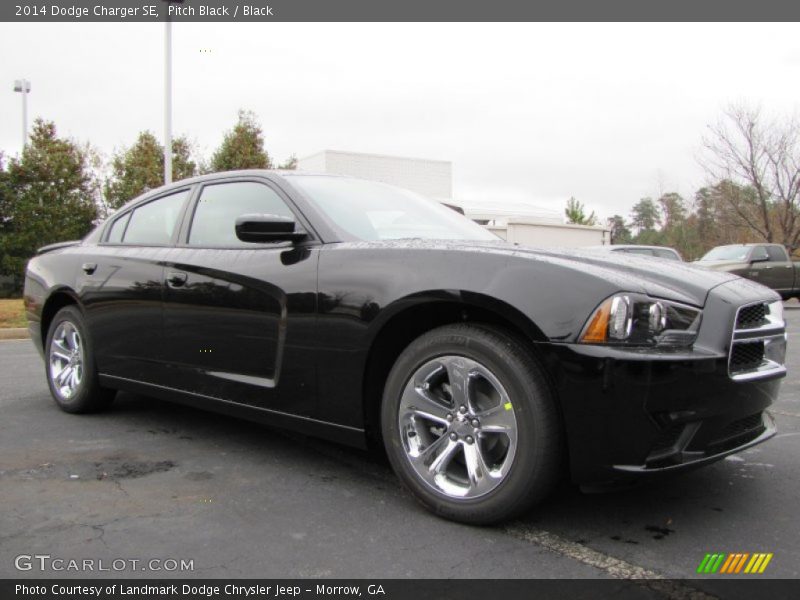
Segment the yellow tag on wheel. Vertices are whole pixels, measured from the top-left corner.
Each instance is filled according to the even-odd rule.
[[[509,411],[510,410],[513,408],[511,402],[506,402],[504,406],[505,410]]]

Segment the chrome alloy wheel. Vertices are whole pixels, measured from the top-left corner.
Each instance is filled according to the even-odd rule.
[[[512,402],[498,378],[485,366],[474,360],[459,356],[442,356],[429,361],[418,368],[406,384],[400,401],[398,418],[401,438],[407,458],[418,476],[429,486],[448,497],[462,499],[478,498],[494,490],[507,476],[513,462],[517,446],[517,423]]]
[[[49,367],[50,377],[54,388],[62,399],[71,399],[78,391],[84,375],[84,351],[81,337],[75,326],[70,321],[64,321],[57,328],[53,335],[49,350]]]

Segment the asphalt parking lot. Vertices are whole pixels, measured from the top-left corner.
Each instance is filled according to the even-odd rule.
[[[215,577],[501,578],[692,577],[706,552],[774,552],[774,557],[763,577],[798,578],[800,573],[797,503],[800,487],[800,310],[787,310],[789,329],[789,373],[773,411],[780,434],[765,444],[698,471],[626,491],[588,495],[565,485],[544,505],[520,521],[498,528],[474,528],[446,522],[428,514],[400,487],[382,457],[131,394],[120,394],[112,410],[101,415],[73,416],[58,411],[48,394],[39,357],[30,341],[0,341],[0,577],[83,576],[87,573],[16,571],[13,560],[20,554],[43,554],[70,559],[165,558],[194,560],[193,573],[126,571],[123,575]],[[714,583],[709,576],[690,584],[707,590]]]

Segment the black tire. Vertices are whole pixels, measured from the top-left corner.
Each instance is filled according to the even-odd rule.
[[[116,395],[116,391],[100,386],[90,337],[82,314],[77,306],[71,305],[63,308],[57,313],[50,324],[44,349],[45,359],[45,373],[52,397],[58,406],[64,411],[70,413],[83,413],[96,412],[107,408]],[[51,364],[51,351],[61,349],[54,346],[54,335],[63,332],[62,326],[66,328],[72,327],[79,337],[78,350],[66,348],[73,351],[69,355],[79,356],[80,360],[75,359],[75,364],[80,363],[80,379],[76,379],[73,391],[68,395],[63,392],[63,388],[56,380],[54,370]]]
[[[393,469],[404,484],[425,507],[444,518],[471,524],[482,525],[502,522],[524,513],[551,492],[557,482],[561,464],[562,428],[554,396],[543,370],[536,358],[524,344],[501,330],[484,325],[458,324],[441,327],[424,334],[409,345],[398,358],[387,379],[382,402],[381,421],[384,444]],[[424,371],[438,360],[450,360],[457,364],[461,357],[485,367],[501,385],[513,404],[513,415],[516,420],[516,449],[507,472],[496,487],[476,498],[457,498],[436,488],[416,471],[406,447],[411,436],[417,439],[416,420],[411,434],[401,432],[401,415],[402,397],[415,374]],[[450,422],[441,438],[443,444],[449,444],[444,438],[457,439],[459,444],[475,443],[469,435],[462,438],[463,430],[456,434],[450,412],[446,416]]]

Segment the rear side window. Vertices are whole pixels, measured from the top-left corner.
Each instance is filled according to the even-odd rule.
[[[114,221],[111,225],[107,239],[107,243],[121,243],[125,229],[130,218],[131,213],[129,212]]]
[[[638,249],[640,248],[631,248],[623,250],[623,252],[633,254],[649,256],[653,256],[653,251],[649,249],[644,248]]]
[[[787,258],[785,252],[782,248],[775,246],[766,246],[766,250],[769,257],[769,262],[783,262],[787,261]]]
[[[653,252],[656,257],[667,259],[676,260],[680,260],[678,255],[674,252],[669,250],[664,250],[654,249]]]
[[[235,222],[238,217],[247,214],[267,214],[295,218],[293,213],[279,195],[268,186],[255,182],[231,182],[204,186],[194,213],[188,241],[189,245],[210,247],[223,246],[253,246],[237,239],[235,232]]]
[[[170,243],[173,233],[184,203],[189,194],[189,189],[177,193],[162,197],[147,203],[135,209],[129,219],[123,238],[123,243],[128,244],[157,245],[165,245]]]

